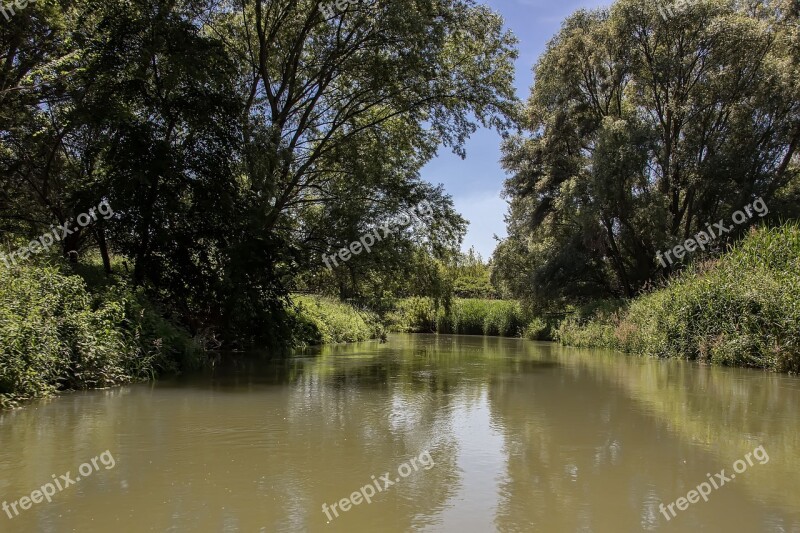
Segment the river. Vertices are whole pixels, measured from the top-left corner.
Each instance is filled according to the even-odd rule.
[[[113,389],[67,394],[0,415],[0,531],[61,532],[274,532],[516,532],[751,531],[800,532],[800,378],[742,369],[715,368],[677,361],[661,361],[516,339],[422,335],[391,335],[388,342],[322,347],[279,362],[262,356],[228,356],[209,369],[190,375]]]

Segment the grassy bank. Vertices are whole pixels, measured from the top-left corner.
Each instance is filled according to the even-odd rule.
[[[8,408],[28,399],[45,396],[57,391],[102,388],[154,377],[195,363],[200,353],[189,336],[163,318],[156,308],[137,290],[120,280],[89,285],[84,277],[68,273],[65,267],[31,264],[0,271],[0,407]]]
[[[481,299],[455,299],[447,311],[429,298],[400,299],[384,318],[327,297],[293,296],[294,345],[302,346],[362,341],[383,336],[387,327],[393,331],[524,337],[537,340],[558,339],[561,343],[581,347],[603,347],[641,355],[685,359],[787,372],[800,372],[800,227],[796,223],[776,229],[761,229],[754,231],[732,251],[716,261],[695,265],[662,288],[628,303],[612,302],[584,308],[559,323],[533,316],[519,302]],[[24,400],[62,391],[112,386],[153,377],[199,363],[203,353],[188,334],[165,318],[163,313],[127,281],[116,277],[110,281],[92,266],[76,275],[66,266],[31,265],[0,270],[0,407],[7,408]]]
[[[571,308],[559,318],[536,317],[516,301],[468,299],[456,299],[448,312],[429,298],[411,298],[400,300],[387,318],[390,329],[402,332],[427,332],[482,335],[521,336],[534,340],[557,340],[564,344],[579,347],[602,347],[640,355],[701,361],[722,365],[761,368],[783,372],[800,372],[800,225],[793,223],[779,228],[763,228],[755,230],[730,252],[718,259],[694,265],[660,289],[629,302],[620,300],[595,302],[581,308]]]
[[[563,344],[588,347],[607,347],[627,352],[666,358],[677,358],[710,362],[717,364],[762,368],[784,372],[800,372],[800,227],[796,224],[789,224],[779,228],[755,230],[733,250],[716,261],[695,265],[661,289],[640,298],[614,312],[602,311],[587,321],[576,318],[564,321],[556,333]]]
[[[294,329],[294,345],[301,346],[354,342],[358,342],[383,336],[384,329],[378,316],[371,312],[357,309],[352,306],[334,299],[320,296],[314,296],[295,295],[291,298],[298,309],[291,311],[296,321]]]
[[[81,266],[77,272],[55,260],[51,263],[30,264],[0,271],[0,409],[14,407],[25,401],[63,391],[102,388],[150,379],[201,365],[205,352],[186,331],[164,318],[163,313],[138,289],[121,277],[106,278],[98,265]],[[362,341],[383,336],[383,328],[377,316],[328,298],[300,296],[294,298],[295,308],[291,310],[295,346]]]
[[[524,334],[532,318],[523,308],[519,302],[504,300],[472,299],[457,299],[453,301],[449,311],[445,310],[443,306],[436,306],[433,299],[421,297],[402,299],[397,304],[395,310],[387,316],[390,329],[401,332],[456,334],[518,337]]]

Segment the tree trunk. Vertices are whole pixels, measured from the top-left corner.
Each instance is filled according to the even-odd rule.
[[[69,262],[72,264],[78,264],[78,252],[80,237],[80,231],[76,231],[66,236],[62,239],[64,257],[68,258]]]
[[[107,276],[112,274],[112,270],[108,248],[104,230],[103,226],[98,226],[96,231],[97,239],[98,244],[103,262],[104,270]]]

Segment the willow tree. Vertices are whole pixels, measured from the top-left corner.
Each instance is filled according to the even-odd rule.
[[[531,134],[513,138],[504,145],[504,165],[511,174],[505,189],[510,200],[509,237],[497,250],[495,278],[519,295],[529,297],[543,305],[555,299],[621,295],[632,296],[660,271],[655,255],[735,211],[761,195],[768,203],[798,180],[797,150],[800,139],[800,105],[797,63],[797,14],[790,9],[791,2],[753,2],[745,8],[724,0],[701,1],[664,20],[656,3],[646,0],[621,0],[608,9],[577,12],[568,19],[535,67],[535,84],[525,109],[525,127]]]
[[[369,0],[349,4],[326,19],[327,3],[313,0],[281,2],[242,0],[231,2],[241,12],[223,11],[211,25],[218,34],[229,32],[232,55],[241,59],[241,85],[248,98],[245,112],[250,120],[243,139],[248,147],[256,143],[257,154],[248,152],[245,162],[246,177],[253,190],[267,195],[263,229],[273,231],[294,201],[317,193],[334,179],[328,170],[345,159],[379,155],[367,145],[381,141],[387,154],[414,159],[412,169],[429,159],[438,145],[447,145],[462,153],[464,141],[476,128],[476,122],[503,130],[509,126],[514,102],[513,80],[514,38],[502,30],[502,19],[487,8],[464,0]],[[398,174],[389,170],[386,181],[396,180]],[[402,172],[410,166],[397,161]],[[366,149],[360,154],[353,144]]]

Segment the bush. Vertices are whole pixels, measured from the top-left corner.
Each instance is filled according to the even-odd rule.
[[[523,337],[532,340],[542,341],[547,340],[552,340],[552,334],[553,336],[551,325],[540,317],[536,317],[528,324],[523,333]]]
[[[521,336],[527,322],[524,316],[519,302],[514,301],[492,300],[479,300],[487,306],[483,327],[483,334],[491,336],[504,336],[517,337]]]
[[[593,347],[618,348],[614,334],[615,328],[612,324],[607,323],[602,319],[596,319],[586,323],[576,318],[568,318],[561,322],[555,333],[555,337],[563,344],[578,347]]]
[[[587,325],[566,320],[559,329],[558,336],[563,343],[579,346],[603,346],[646,355],[706,361],[718,364],[764,368],[780,371],[800,372],[800,227],[794,223],[778,228],[754,230],[730,252],[716,261],[696,265],[677,277],[664,288],[633,301],[628,309],[617,314],[598,316]]]
[[[330,298],[318,296],[305,296],[295,295],[292,299],[297,308],[293,312],[295,323],[294,345],[300,346],[363,341],[384,336],[384,330],[377,315],[373,313],[356,309],[352,306]]]
[[[479,335],[483,335],[489,312],[489,307],[486,300],[462,299],[458,299],[453,303],[452,314],[452,333],[456,334]]]
[[[388,315],[391,330],[405,332],[434,332],[444,334],[457,334],[503,336],[520,336],[529,319],[519,303],[515,301],[476,299],[456,299],[448,313],[442,307],[435,309],[433,300],[429,298],[408,298],[398,302],[396,310]]]
[[[440,326],[439,321],[445,315],[436,313],[433,299],[428,297],[412,297],[400,300],[396,304],[395,309],[387,313],[387,322],[391,324],[394,331],[407,333],[410,332],[436,332]],[[448,327],[443,322],[442,327]]]
[[[107,285],[99,294],[91,294],[80,276],[68,274],[56,266],[40,265],[26,265],[0,271],[0,403],[4,408],[16,405],[19,401],[48,395],[56,391],[105,387],[150,378],[163,371],[174,371],[179,366],[178,360],[192,354],[192,343],[188,336],[161,318],[143,296],[122,282]]]

